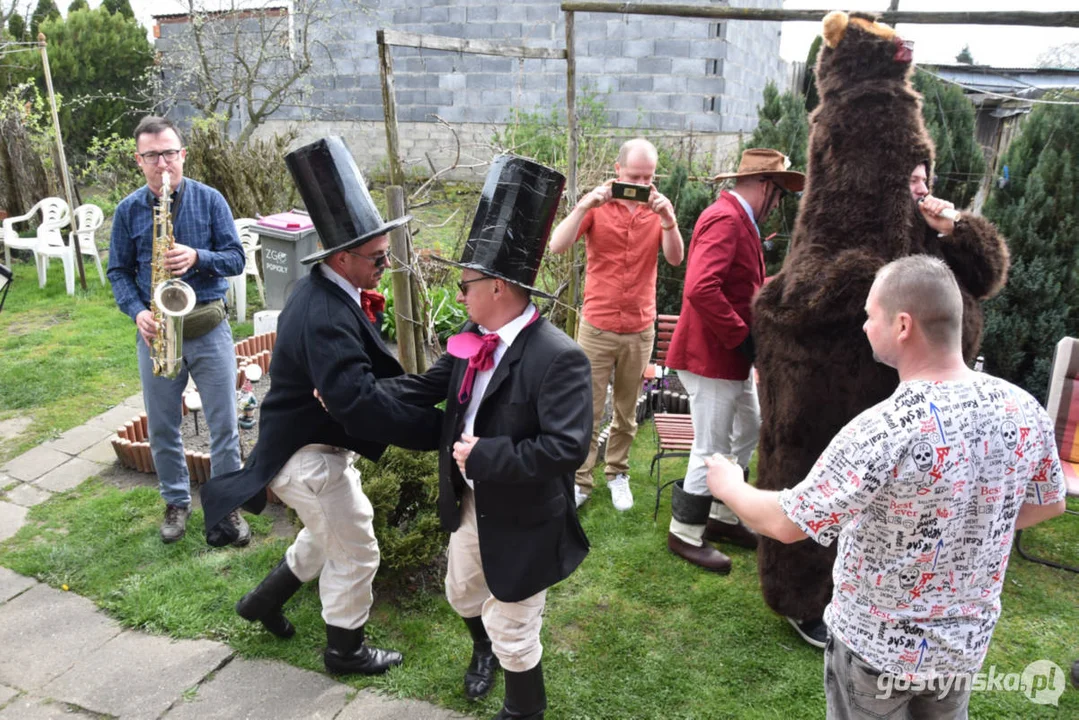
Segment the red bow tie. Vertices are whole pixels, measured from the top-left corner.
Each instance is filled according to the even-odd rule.
[[[386,303],[385,298],[382,294],[374,291],[362,290],[360,292],[362,310],[372,323],[377,323],[377,317],[376,313],[384,312]]]

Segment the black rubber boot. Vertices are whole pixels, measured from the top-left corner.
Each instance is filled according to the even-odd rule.
[[[505,671],[505,696],[503,707],[493,720],[543,720],[546,704],[546,697],[541,663],[532,669],[522,672]]]
[[[295,628],[282,612],[283,605],[299,590],[303,583],[289,569],[286,560],[282,559],[257,587],[245,595],[235,606],[236,612],[245,619],[251,621],[260,621],[266,629],[278,637],[286,639],[291,638],[295,633]]]
[[[326,625],[327,647],[324,653],[324,665],[331,674],[355,674],[374,675],[384,673],[391,667],[402,664],[403,656],[399,652],[371,647],[365,644],[364,626],[354,629],[347,629]]]
[[[471,700],[477,700],[487,695],[493,685],[496,671],[500,666],[499,662],[492,649],[492,642],[487,633],[480,616],[462,619],[468,628],[473,641],[473,651],[470,663],[464,677],[465,696]]]

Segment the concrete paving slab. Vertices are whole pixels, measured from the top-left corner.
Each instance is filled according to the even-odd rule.
[[[5,602],[10,599],[23,592],[37,583],[34,579],[19,574],[7,568],[0,567],[0,603]]]
[[[21,481],[0,472],[0,491],[6,490],[15,486],[21,483]]]
[[[33,482],[36,487],[53,492],[64,492],[76,487],[88,478],[101,472],[105,466],[85,459],[76,457],[57,467]]]
[[[121,632],[119,625],[98,612],[92,602],[76,595],[38,584],[0,607],[0,645],[4,650],[0,655],[0,682],[29,691],[42,687]]]
[[[117,455],[111,444],[111,438],[115,435],[111,429],[105,439],[101,440],[78,454],[78,457],[84,459],[106,465],[110,465],[117,462]]]
[[[362,690],[335,720],[472,720],[468,717],[421,701],[391,699],[370,690]]]
[[[120,404],[103,413],[96,416],[90,419],[87,424],[101,427],[114,432],[141,411],[141,407],[136,409],[129,405],[125,404]]]
[[[19,690],[4,685],[0,685],[0,707],[1,707],[19,694]]]
[[[123,400],[121,404],[128,407],[136,409],[136,414],[144,409],[144,405],[143,396],[140,392],[129,397]]]
[[[72,428],[62,434],[56,439],[44,444],[46,446],[75,456],[113,433],[108,429],[99,426],[86,424]]]
[[[77,708],[67,706],[62,703],[31,696],[24,696],[7,705],[0,713],[0,720],[57,720],[90,719],[96,720],[100,717],[82,711]]]
[[[328,720],[337,716],[345,705],[350,688],[321,674],[298,669],[281,662],[235,659],[198,688],[194,698],[180,700],[163,716],[163,720],[264,720],[269,717],[278,720]]]
[[[28,482],[38,478],[69,460],[70,456],[60,451],[42,446],[38,446],[11,460],[7,465],[0,469],[6,474],[16,479]]]
[[[25,523],[28,510],[24,507],[13,503],[0,501],[0,541],[6,540],[14,535]]]
[[[189,688],[193,687],[232,655],[232,650],[224,644],[203,640],[176,640],[135,632],[125,631],[81,659],[69,670],[45,686],[39,693],[48,697],[58,698],[93,712],[130,719],[144,718],[152,720],[158,717]]]
[[[40,489],[29,483],[24,483],[6,492],[8,501],[27,508],[31,507],[47,500],[53,495],[50,492]]]

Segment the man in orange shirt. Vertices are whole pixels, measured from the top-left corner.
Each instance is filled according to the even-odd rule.
[[[588,499],[593,488],[592,471],[597,458],[597,443],[608,386],[613,374],[613,418],[607,443],[605,474],[615,508],[623,512],[634,504],[628,477],[629,450],[637,430],[635,412],[643,375],[649,361],[654,339],[658,254],[661,248],[668,264],[679,265],[684,257],[684,247],[672,203],[652,185],[658,159],[657,149],[648,140],[637,138],[622,144],[615,166],[616,180],[607,181],[584,196],[553,232],[549,249],[554,253],[566,252],[583,234],[587,259],[584,300],[576,338],[591,362],[594,422],[589,456],[576,475],[575,495],[578,507]],[[652,190],[645,200],[613,199],[611,186],[614,181],[649,186]]]

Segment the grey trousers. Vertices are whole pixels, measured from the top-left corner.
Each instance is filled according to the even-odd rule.
[[[951,688],[946,692],[936,688],[900,690],[893,687],[888,676],[882,677],[882,672],[872,667],[832,634],[825,649],[824,668],[828,720],[840,720],[872,718],[923,720],[966,720],[970,694],[969,683],[963,691]]]

